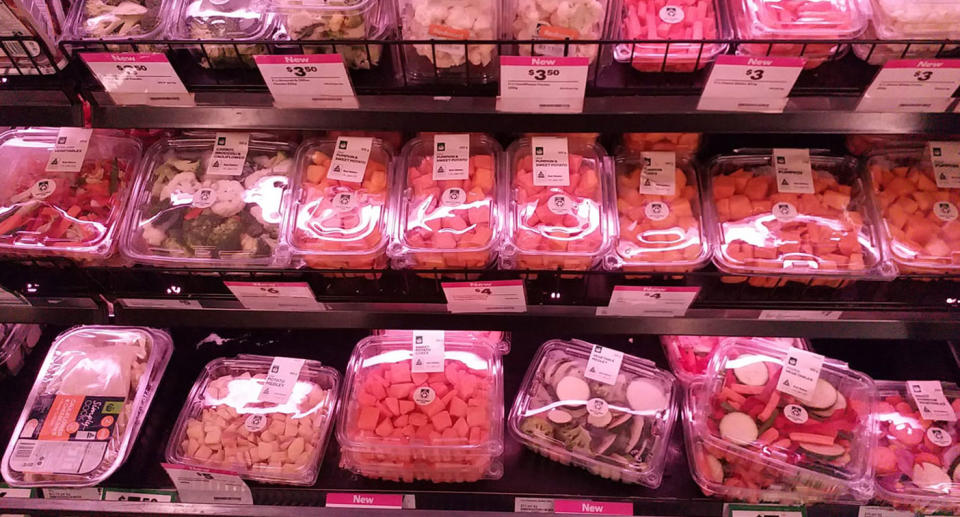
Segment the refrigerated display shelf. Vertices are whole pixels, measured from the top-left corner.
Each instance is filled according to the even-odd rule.
[[[534,453],[507,436],[504,455],[505,474],[502,479],[465,484],[396,483],[361,478],[339,468],[339,451],[335,440],[328,445],[317,484],[310,488],[299,488],[250,484],[256,506],[162,503],[105,502],[0,498],[0,509],[42,515],[76,514],[91,515],[117,514],[180,515],[302,515],[305,506],[322,506],[327,492],[413,494],[417,510],[404,510],[404,515],[506,515],[514,510],[515,497],[538,497],[631,502],[635,514],[677,517],[721,517],[724,502],[703,496],[689,475],[678,427],[672,435],[666,477],[658,490],[604,480],[578,468],[562,466]],[[368,331],[225,331],[215,326],[172,329],[176,349],[129,460],[102,487],[133,489],[174,487],[159,464],[173,423],[198,373],[210,359],[243,353],[253,353],[311,358],[343,371],[353,347]],[[839,359],[877,378],[904,380],[916,378],[954,380],[960,376],[960,366],[951,347],[946,342],[848,341],[835,339],[814,340],[815,351]],[[551,338],[577,337],[653,360],[663,369],[668,365],[656,336],[593,336],[573,330],[531,330],[532,326],[513,334],[511,352],[504,357],[505,405],[511,406],[525,371],[539,344]],[[50,328],[18,378],[10,379],[6,399],[16,408],[25,399],[50,341],[59,330]],[[814,505],[807,512],[812,517],[857,515],[856,505]],[[320,515],[390,515],[390,511],[310,508],[310,513]],[[7,411],[0,414],[0,440],[6,440],[15,423],[19,411]],[[212,332],[222,339],[207,340]]]

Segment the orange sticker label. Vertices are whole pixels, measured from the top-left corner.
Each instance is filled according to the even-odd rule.
[[[454,40],[467,40],[470,36],[469,30],[465,29],[457,29],[445,25],[435,24],[431,24],[428,30],[428,34],[438,38]]]
[[[69,440],[71,434],[75,433],[78,429],[77,418],[85,397],[81,395],[57,395],[52,404],[43,423],[39,436],[39,440],[58,441],[64,441]]]
[[[537,34],[538,38],[556,40],[577,39],[581,38],[579,32],[573,29],[546,25],[540,25],[538,28]]]

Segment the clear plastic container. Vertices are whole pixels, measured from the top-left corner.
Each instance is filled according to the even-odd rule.
[[[289,241],[294,258],[312,268],[325,269],[381,269],[387,266],[386,250],[394,216],[389,195],[393,185],[392,166],[393,153],[389,146],[377,138],[370,138],[369,155],[361,182],[333,180],[327,177],[335,151],[344,138],[304,142],[298,150],[294,200],[284,234]],[[362,142],[365,137],[350,137],[354,145],[367,145]]]
[[[876,471],[876,498],[899,508],[924,514],[937,513],[956,513],[960,508],[960,424],[956,421],[935,421],[924,419],[913,396],[908,391],[907,384],[901,381],[876,381],[879,397],[875,412],[879,428],[879,442],[873,454]],[[947,402],[951,404],[955,416],[960,414],[960,389],[956,384],[943,382],[941,387]]]
[[[732,22],[741,39],[846,40],[858,38],[867,29],[868,17],[862,10],[857,0],[730,0],[729,4]],[[834,43],[813,44],[809,43],[750,43],[737,46],[737,53],[746,55],[802,57],[806,59],[805,68],[815,68],[828,60],[841,57],[847,49],[846,45]]]
[[[776,174],[771,164],[772,156],[767,150],[718,157],[711,162],[705,185],[712,203],[705,203],[706,220],[714,249],[714,263],[726,273],[759,275],[774,273],[775,277],[750,277],[751,286],[774,287],[793,281],[837,287],[852,279],[872,277],[880,279],[891,272],[884,262],[873,211],[862,183],[856,174],[856,162],[853,158],[810,155],[815,194],[780,193],[776,184]],[[728,282],[745,281],[744,277],[729,277]]]
[[[416,82],[450,81],[460,83],[488,83],[496,80],[498,69],[497,44],[464,44],[465,40],[496,40],[500,34],[500,2],[496,0],[399,0],[402,40],[438,40],[433,44],[403,44],[408,78]]]
[[[509,202],[505,243],[500,255],[500,267],[506,269],[561,269],[566,271],[587,270],[599,264],[610,243],[615,224],[609,202],[612,197],[612,187],[603,148],[577,140],[567,140],[569,174],[567,185],[537,186],[534,181],[532,142],[546,143],[555,137],[537,137],[517,140],[507,150],[508,169],[510,173],[510,187],[506,198]]]
[[[58,139],[58,131],[55,127],[8,131],[0,135],[0,163],[5,164],[0,176],[0,254],[59,255],[86,261],[103,261],[113,252],[123,214],[129,198],[135,172],[140,158],[141,148],[137,141],[108,131],[95,131],[91,137],[79,172],[45,172]]]
[[[595,380],[586,376],[587,364],[595,345],[579,340],[551,340],[541,346],[527,371],[509,418],[509,428],[514,437],[536,452],[557,462],[578,466],[607,479],[658,488],[662,480],[672,428],[677,417],[679,392],[674,375],[656,368],[652,361],[624,354],[614,384]]]
[[[624,133],[622,139],[622,145],[629,152],[634,153],[650,151],[673,151],[679,154],[694,155],[699,151],[701,143],[701,133]]]
[[[385,0],[334,0],[328,1],[274,0],[273,7],[277,12],[281,32],[280,39],[301,40],[383,40],[391,35],[395,24],[392,6]],[[351,69],[370,69],[379,65],[383,54],[383,45],[365,45],[326,45],[306,45],[301,49],[307,53],[340,53],[346,66]]]
[[[705,447],[715,447],[737,458],[717,471],[715,462],[710,470],[724,485],[797,492],[797,496],[809,496],[811,500],[866,502],[873,496],[873,470],[871,452],[876,443],[872,406],[876,397],[876,387],[869,377],[831,359],[825,359],[809,400],[801,399],[778,390],[782,368],[787,361],[788,348],[755,342],[734,340],[726,342],[716,350],[704,379],[703,390],[694,410],[693,423],[696,435]],[[735,484],[727,483],[728,478],[739,478],[742,482]],[[810,375],[806,367],[800,365],[802,374]]]
[[[172,18],[169,14],[174,11],[175,0],[125,0],[118,2],[112,2],[101,0],[79,0],[72,4],[67,25],[67,38],[79,40],[92,40],[97,41],[162,39]],[[104,50],[113,52],[134,51],[131,45],[108,44]],[[161,47],[152,45],[138,45],[136,52],[159,51]]]
[[[622,17],[620,21],[620,39],[657,41],[717,39],[730,37],[721,20],[717,0],[623,0]],[[725,53],[729,45],[720,43],[679,43],[667,44],[643,43],[617,45],[614,50],[614,58],[620,62],[629,62],[633,68],[645,72],[691,72],[701,69],[714,60],[717,55]]]
[[[396,190],[399,194],[397,225],[390,251],[394,266],[402,268],[425,269],[485,268],[495,261],[502,232],[503,206],[498,200],[503,176],[500,145],[486,134],[468,134],[419,137],[408,142],[401,155]],[[446,148],[457,145],[457,140],[467,140],[467,147],[460,151]],[[445,179],[451,175],[467,178],[459,180]],[[442,143],[444,150],[437,149]]]
[[[35,347],[42,333],[42,329],[39,325],[31,324],[21,324],[1,323],[0,328],[0,380],[17,375],[23,366],[26,357]]]
[[[588,57],[590,63],[594,65],[600,49],[597,44],[570,44],[577,40],[600,40],[605,33],[609,0],[572,0],[564,2],[549,0],[509,0],[504,3],[503,29],[506,39],[525,40],[543,40],[545,43],[525,44],[518,44],[515,53],[522,56],[557,56]]]
[[[304,362],[286,400],[281,403],[261,398],[261,391],[273,363],[274,357],[252,355],[240,355],[233,358],[218,358],[208,363],[196,381],[180,414],[166,447],[165,457],[168,462],[182,465],[231,470],[243,478],[268,483],[310,486],[316,483],[338,401],[340,375],[336,370],[311,359]]]
[[[949,0],[870,0],[867,4],[872,10],[871,27],[864,36],[865,39],[893,40],[944,40],[960,38],[960,31],[956,28],[960,22],[960,5]],[[929,58],[938,57],[956,57],[957,45],[942,45],[938,43],[933,44],[880,44],[871,49],[871,44],[853,45],[853,49],[857,57],[875,65],[881,65],[891,59]]]
[[[501,349],[496,346],[447,334],[444,345],[443,373],[412,373],[412,341],[407,337],[371,336],[358,343],[348,363],[336,433],[341,450],[341,467],[363,476],[396,481],[471,482],[483,479],[498,479],[504,473],[500,457],[503,451],[503,387]]]
[[[648,159],[657,160],[658,153],[635,155],[618,154],[615,161],[617,204],[619,223],[617,237],[613,247],[605,259],[605,268],[635,272],[686,272],[698,269],[710,261],[710,250],[701,222],[700,202],[696,172],[689,159],[671,152],[664,153],[676,164],[675,170],[666,173],[673,178],[643,176]]]
[[[502,351],[509,350],[510,342],[510,334],[502,331],[456,331],[446,330],[444,334],[460,338],[477,340],[499,348]],[[415,331],[403,329],[382,329],[373,331],[373,335],[412,340]]]
[[[12,487],[34,487],[43,486],[76,487],[94,486],[104,481],[125,462],[135,441],[172,352],[173,344],[166,332],[143,327],[101,326],[81,326],[65,331],[54,340],[29,395],[2,460],[2,478]]]
[[[925,141],[929,139],[929,135],[917,134],[898,134],[896,135],[847,135],[845,139],[845,147],[849,154],[860,157],[888,149],[916,148],[924,145]],[[960,137],[956,135],[946,135],[938,134],[937,139],[941,141],[950,140],[956,140]]]
[[[797,338],[784,338],[764,337],[760,338],[740,337],[695,336],[689,335],[665,335],[661,337],[661,342],[671,370],[681,382],[686,384],[703,378],[710,360],[713,356],[715,350],[722,344],[729,340],[733,340],[737,342],[755,342],[783,347],[794,347],[806,350],[811,350],[808,340]]]
[[[172,39],[217,40],[230,39],[236,42],[232,45],[203,44],[190,48],[195,58],[202,67],[215,69],[244,67],[255,68],[254,55],[266,53],[266,45],[250,42],[272,38],[276,27],[276,18],[272,11],[270,0],[180,0],[177,7],[179,11],[175,22],[170,28]]]
[[[960,189],[940,188],[935,180],[929,150],[923,146],[909,149],[879,151],[868,158],[867,164],[868,178],[871,184],[872,197],[883,224],[882,234],[885,242],[885,251],[903,273],[957,273],[960,269],[960,221],[957,216],[960,205]]]
[[[216,138],[164,139],[152,145],[144,157],[121,247],[124,254],[139,263],[182,266],[242,266],[264,267],[285,265],[280,227],[289,203],[294,147],[287,143],[250,140],[242,171],[237,175],[205,173],[211,165]]]
[[[25,36],[33,38],[39,41],[25,41],[21,42],[9,41],[4,42],[0,54],[0,75],[11,75],[15,76],[26,75],[53,74],[66,64],[66,60],[55,43],[62,34],[65,17],[63,10],[64,4],[57,0],[6,0],[0,4],[0,36]],[[50,62],[51,56],[56,62]]]

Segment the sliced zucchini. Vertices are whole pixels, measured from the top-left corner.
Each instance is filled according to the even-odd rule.
[[[719,423],[719,429],[721,437],[737,445],[746,445],[751,443],[757,439],[759,435],[759,431],[754,419],[745,413],[739,412],[732,412],[725,415]]]
[[[820,410],[827,410],[836,404],[839,397],[839,393],[833,385],[827,381],[821,378],[817,382],[813,393],[811,397],[808,401],[802,401],[803,404],[809,408]]]
[[[559,381],[556,387],[556,393],[561,402],[566,403],[577,402],[582,403],[590,398],[590,390],[588,384],[582,378],[571,376],[566,376]]]
[[[561,409],[553,409],[548,412],[547,416],[550,421],[558,424],[562,424],[569,423],[573,419],[572,415],[568,412]]]
[[[667,408],[668,404],[668,399],[663,387],[657,382],[641,378],[633,380],[627,387],[626,392],[626,397],[630,407],[635,411],[639,412],[648,411],[658,411]]]
[[[723,483],[724,475],[723,467],[720,461],[715,457],[713,455],[704,453],[703,456],[704,460],[705,474],[709,480],[715,483]]]
[[[914,465],[912,480],[923,490],[945,494],[950,492],[952,481],[950,477],[938,466],[934,464],[924,462]]]
[[[842,446],[834,444],[835,445],[827,445],[807,443],[803,443],[799,443],[800,450],[809,456],[825,460],[832,460],[840,457],[846,453],[846,449]]]
[[[734,374],[738,381],[746,385],[755,386],[765,386],[769,379],[769,372],[766,364],[761,361],[757,361],[733,369]]]
[[[816,417],[823,419],[829,418],[831,416],[836,412],[847,408],[847,403],[846,399],[842,394],[838,392],[836,402],[829,408],[825,410],[811,410],[810,414]]]

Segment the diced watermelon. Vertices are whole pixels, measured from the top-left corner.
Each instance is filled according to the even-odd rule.
[[[409,416],[409,423],[414,426],[419,428],[427,424],[428,420],[428,417],[422,413],[411,413]]]
[[[468,399],[472,397],[476,388],[478,383],[478,378],[471,374],[465,373],[459,376],[459,382],[457,385],[457,390],[461,398]]]
[[[410,363],[405,361],[394,363],[390,365],[390,379],[393,384],[407,383],[411,382],[411,378]]]
[[[446,411],[442,411],[431,417],[431,421],[435,429],[439,431],[442,431],[452,426],[453,423],[449,412]]]
[[[409,400],[399,400],[399,410],[401,414],[405,415],[413,411],[416,406],[414,402]]]
[[[395,417],[400,415],[399,402],[396,398],[392,397],[388,397],[384,400],[384,404],[389,411],[391,415]]]
[[[469,430],[469,436],[468,440],[470,444],[476,445],[480,444],[481,431],[479,427],[471,427]]]
[[[468,408],[467,403],[462,399],[458,397],[454,396],[450,401],[448,408],[451,415],[455,417],[462,417],[466,415]]]
[[[409,397],[411,390],[415,387],[414,383],[407,383],[393,384],[389,386],[388,391],[390,396],[399,399],[405,399]]]
[[[387,392],[384,386],[379,382],[374,379],[368,379],[365,385],[364,390],[368,393],[375,397],[377,400],[381,400],[387,396]]]
[[[476,407],[468,410],[466,417],[468,423],[471,427],[475,426],[479,426],[484,427],[489,426],[489,422],[487,418],[486,411],[481,408]]]
[[[380,412],[379,408],[372,406],[361,406],[359,412],[357,419],[357,427],[362,430],[373,431],[377,426],[379,420]]]
[[[436,414],[443,410],[444,410],[445,406],[441,399],[437,398],[428,404],[420,406],[420,410],[424,413],[429,417],[431,417]]]
[[[428,385],[435,391],[437,397],[442,397],[450,391],[449,386],[445,383],[439,383],[433,382]]]

